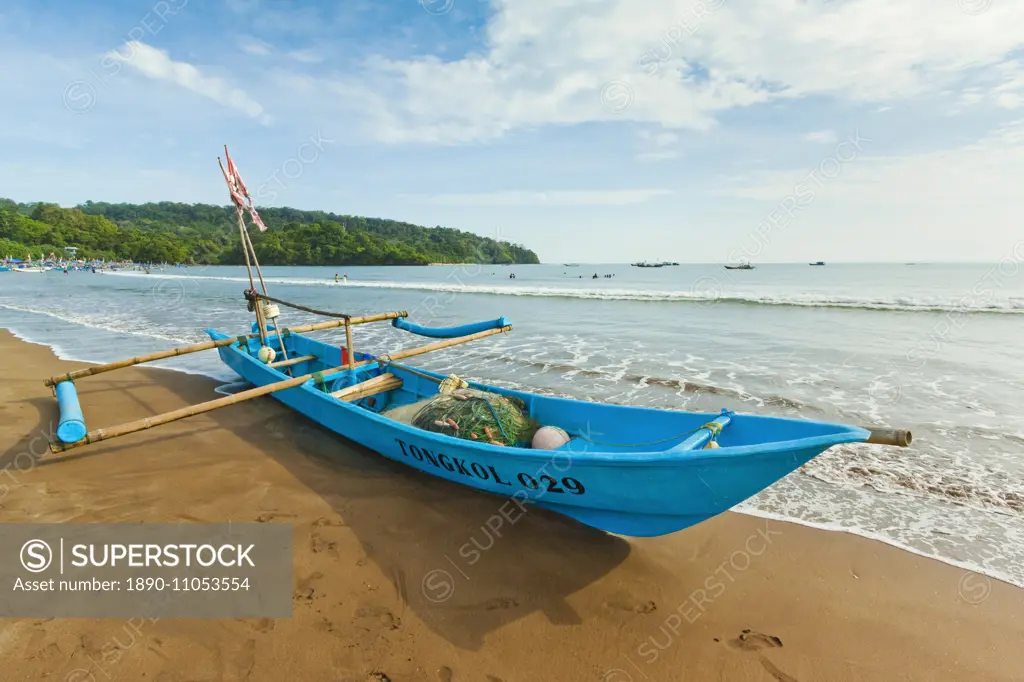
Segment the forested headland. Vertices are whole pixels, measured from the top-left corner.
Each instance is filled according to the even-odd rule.
[[[22,203],[0,198],[0,259],[6,256],[24,259],[54,252],[60,255],[64,247],[76,246],[79,259],[131,260],[137,263],[239,264],[244,261],[233,207],[165,202],[141,204],[89,202],[69,209],[48,203]],[[386,219],[341,215],[328,212],[266,207],[258,210],[269,231],[250,230],[249,234],[262,265],[423,265],[431,263],[539,263],[536,253],[522,246],[440,226],[430,228]]]

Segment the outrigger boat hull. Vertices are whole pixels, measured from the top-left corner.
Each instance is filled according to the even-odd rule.
[[[553,451],[486,444],[422,430],[386,416],[382,412],[436,395],[443,375],[420,369],[374,363],[332,375],[322,385],[313,380],[272,394],[277,400],[334,432],[392,459],[424,472],[480,490],[553,510],[604,531],[627,536],[661,536],[700,523],[746,500],[836,444],[866,441],[872,432],[859,427],[804,420],[723,412],[719,415],[577,401],[471,383],[474,388],[521,399],[537,423],[562,427],[572,438],[569,443]],[[258,338],[218,348],[222,361],[249,383],[259,387],[345,364],[342,349],[298,334],[283,334],[288,357],[316,356],[287,368],[275,368],[257,360]],[[386,372],[402,380],[400,388],[348,403],[329,394]],[[714,430],[701,427],[714,420],[721,426],[716,448],[704,448]],[[267,334],[267,344],[281,352],[276,333]],[[233,337],[208,328],[207,332],[214,341]],[[356,352],[354,361],[372,360],[374,356]]]

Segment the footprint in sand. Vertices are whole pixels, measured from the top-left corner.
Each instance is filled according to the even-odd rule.
[[[257,632],[265,633],[269,633],[274,629],[275,625],[274,620],[269,618],[262,618],[257,621],[253,627]]]
[[[452,682],[453,676],[453,672],[451,668],[447,666],[443,666],[437,670],[437,675],[438,679],[442,682]]]
[[[256,643],[254,639],[250,639],[245,642],[240,651],[235,654],[231,663],[225,673],[233,673],[236,678],[241,680],[249,677],[253,669],[255,662],[255,657]]]
[[[293,594],[293,601],[298,602],[303,601],[308,604],[312,602],[315,597],[323,595],[317,595],[316,590],[313,584],[324,577],[321,572],[317,571],[299,582]]]
[[[604,606],[610,609],[615,610],[631,612],[641,614],[648,614],[656,611],[656,605],[655,601],[639,602],[627,599],[619,599],[605,602]]]
[[[768,635],[745,628],[737,638],[729,641],[729,646],[739,651],[752,652],[770,648],[781,648],[783,645],[781,639],[772,635]]]
[[[516,599],[511,597],[495,597],[475,604],[471,604],[455,607],[460,609],[473,611],[480,610],[489,611],[510,609],[519,606],[520,602]]]
[[[760,652],[767,649],[780,648],[784,645],[779,637],[745,629],[738,637],[728,642],[730,647],[738,651],[755,653],[763,668],[778,682],[798,682],[795,678],[785,673]]]
[[[289,518],[293,519],[298,517],[294,514],[279,513],[275,511],[266,511],[261,513],[254,519],[258,523],[267,523],[279,518]]]
[[[509,597],[495,597],[479,604],[474,608],[482,608],[487,611],[508,609],[519,606],[519,603],[517,599]]]
[[[389,608],[382,606],[373,606],[356,609],[355,616],[360,618],[367,617],[378,619],[383,626],[390,630],[397,630],[401,624],[400,618],[394,615]]]
[[[333,622],[326,618],[320,618],[322,619],[314,623],[313,628],[321,632],[334,632],[334,626]]]
[[[309,535],[310,543],[310,548],[313,553],[319,553],[325,551],[335,556],[339,556],[336,542],[324,539],[318,531],[314,531]]]

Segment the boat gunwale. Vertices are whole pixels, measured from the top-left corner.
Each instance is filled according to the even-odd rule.
[[[480,443],[420,429],[339,399],[316,388],[312,378],[293,388],[305,390],[336,407],[347,410],[380,426],[416,437],[469,449],[489,456],[498,455],[531,461],[556,459],[563,455],[571,461],[587,464],[621,466],[677,466],[681,464],[692,466],[702,463],[714,464],[740,457],[752,462],[762,458],[773,458],[781,453],[819,448],[823,451],[835,445],[865,441],[871,435],[868,430],[858,427],[826,422],[747,414],[736,415],[742,418],[756,420],[778,420],[826,425],[837,429],[830,433],[802,438],[697,450],[652,450],[632,452],[585,451],[581,452],[570,449],[538,450]],[[250,363],[256,368],[274,372],[283,380],[290,378],[287,374],[266,365],[240,349],[238,340],[224,348],[236,353],[239,358]],[[571,403],[609,404],[554,396],[542,396],[548,400]],[[620,409],[664,412],[655,408],[636,406],[614,405]],[[721,414],[677,411],[681,413],[706,416],[709,422]],[[415,371],[428,374],[440,380],[446,376],[420,367]],[[516,395],[541,395],[507,389],[500,389]],[[469,383],[485,389],[498,388],[476,382]],[[208,329],[224,338],[231,338],[216,330]],[[307,339],[319,344],[328,345],[314,339]]]

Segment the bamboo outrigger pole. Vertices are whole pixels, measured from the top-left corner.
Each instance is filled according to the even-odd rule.
[[[54,377],[45,380],[45,386],[53,386],[60,382],[69,381],[118,369],[163,359],[226,346],[238,341],[238,336],[227,339],[204,342],[187,346],[179,347],[74,371],[62,376]],[[346,324],[346,320],[333,320],[305,325],[282,329],[284,335],[310,332],[339,327]],[[348,321],[351,326],[386,320],[407,317],[407,311],[398,311],[351,318]],[[259,337],[259,333],[244,335],[246,339]]]
[[[279,391],[302,385],[318,374],[321,378],[349,370],[349,366],[342,366],[258,387],[232,395],[124,424],[107,429],[98,429],[87,433],[85,437],[73,443],[50,443],[50,452],[58,453],[89,444],[125,435],[207,412]],[[465,336],[446,340],[382,356],[388,360],[396,360],[415,356],[510,331],[513,327],[509,326],[492,329]],[[367,360],[355,364],[354,366],[373,364],[377,360]]]
[[[869,443],[895,446],[902,447],[909,447],[913,441],[912,431],[901,429],[871,429],[867,427],[863,427],[871,432],[869,438],[863,442]]]

